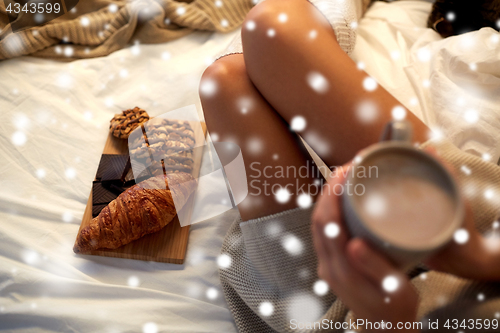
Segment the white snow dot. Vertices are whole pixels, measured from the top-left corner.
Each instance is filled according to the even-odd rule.
[[[340,233],[340,228],[338,224],[334,222],[330,222],[325,226],[324,230],[325,234],[328,238],[336,238]]]
[[[232,261],[230,256],[226,254],[222,254],[218,256],[217,261],[219,267],[224,268],[228,268],[231,264]]]
[[[357,64],[357,68],[360,70],[364,70],[366,67],[365,63],[361,61],[360,60]]]
[[[378,107],[375,103],[369,100],[365,100],[360,103],[357,107],[355,111],[357,117],[360,122],[365,124],[369,124],[374,122],[377,118],[379,112]]]
[[[487,153],[485,153],[482,155],[482,159],[486,161],[490,161],[491,159],[491,155]]]
[[[158,326],[153,322],[148,322],[143,325],[143,333],[157,333],[158,331]]]
[[[208,288],[206,294],[207,298],[209,298],[211,300],[215,300],[218,296],[218,290],[212,287],[210,288]]]
[[[202,80],[200,84],[200,92],[203,96],[208,97],[214,96],[217,91],[217,85],[215,81],[209,78],[206,78]]]
[[[267,30],[267,36],[272,38],[273,37],[275,36],[276,32],[274,29],[271,28]]]
[[[60,88],[64,88],[66,89],[71,88],[73,81],[73,79],[71,75],[67,73],[61,73],[57,78],[57,84]]]
[[[422,86],[425,88],[429,88],[431,84],[430,81],[431,80],[425,80],[422,82]]]
[[[112,13],[114,13],[118,11],[118,6],[115,4],[110,4],[108,7],[108,11]]]
[[[280,13],[278,16],[278,18],[279,22],[284,23],[288,20],[288,17],[286,13]]]
[[[273,314],[274,310],[274,309],[273,305],[269,302],[262,302],[259,307],[259,310],[260,314],[267,317]]]
[[[303,131],[306,127],[306,121],[304,117],[300,116],[295,116],[291,121],[291,129],[298,132]]]
[[[250,31],[251,31],[255,30],[256,26],[256,23],[254,21],[250,20],[248,20],[245,25],[246,29]]]
[[[272,160],[278,160],[279,156],[278,154],[273,154],[272,158],[274,159]]]
[[[112,97],[109,97],[105,99],[105,104],[107,107],[111,107],[114,106],[114,101]]]
[[[318,33],[317,32],[316,30],[311,30],[309,33],[309,37],[310,39],[314,39],[316,38]]]
[[[227,19],[222,19],[220,22],[221,26],[224,27],[228,27],[229,25],[229,23]]]
[[[470,167],[469,169],[468,167],[464,165],[461,168],[460,167],[461,171],[467,175],[470,175],[471,173]]]
[[[250,139],[249,138],[247,145],[248,152],[252,153],[253,154],[257,154],[262,152],[264,145],[261,139],[255,137]]]
[[[418,59],[422,62],[426,62],[430,61],[431,57],[431,53],[429,49],[427,48],[420,48],[417,53],[417,55]]]
[[[291,196],[291,193],[285,188],[280,188],[275,194],[276,200],[280,203],[285,203],[289,201]]]
[[[392,53],[390,54],[392,59],[396,61],[397,60],[400,58],[401,54],[399,50],[395,50],[390,52]]]
[[[494,196],[494,191],[491,189],[487,189],[489,190],[486,190],[484,194],[485,196],[485,198],[490,199],[492,199]]]
[[[71,223],[73,220],[73,214],[69,211],[65,211],[62,216],[62,220],[67,223]]]
[[[178,15],[182,15],[185,14],[186,10],[186,8],[181,6],[182,7],[178,7],[176,10],[176,12]]]
[[[164,59],[165,61],[170,59],[171,58],[171,54],[167,51],[166,51],[164,52],[163,52],[161,56],[163,61]]]
[[[446,19],[451,22],[455,20],[456,18],[456,14],[453,12],[448,12],[446,16]]]
[[[275,237],[279,236],[282,232],[283,229],[281,225],[277,223],[273,223],[266,226],[266,234],[271,237]]]
[[[132,287],[134,288],[139,286],[140,285],[140,281],[138,277],[136,276],[130,276],[127,281],[128,286]]]
[[[14,132],[11,138],[12,143],[17,146],[22,146],[26,143],[27,139],[26,135],[21,131],[18,131]]]
[[[34,265],[35,264],[39,261],[40,257],[38,253],[32,250],[26,250],[22,252],[22,258],[24,262],[30,265]]]
[[[223,2],[220,0],[216,0],[215,2],[215,6],[219,8],[223,6]]]
[[[123,78],[129,77],[128,76],[129,74],[127,69],[121,69],[119,73],[119,75]]]
[[[303,193],[304,194],[300,194],[297,199],[297,203],[300,208],[306,209],[310,207],[311,207],[313,201],[311,196],[309,194]]]
[[[213,142],[215,142],[219,140],[219,136],[218,134],[214,132],[215,133],[210,133],[210,137]]]
[[[427,278],[427,273],[422,273],[421,275],[420,273],[420,277],[422,280],[426,280]]]
[[[384,215],[387,209],[387,204],[386,200],[383,195],[382,195],[378,193],[370,193],[366,199],[364,203],[364,207],[367,213],[372,216],[380,216]]]
[[[465,229],[459,229],[455,231],[454,236],[453,236],[456,243],[461,244],[466,244],[469,239],[469,232]]]
[[[36,171],[36,175],[39,179],[43,179],[46,175],[46,171],[43,169],[37,169]]]
[[[480,293],[477,295],[477,300],[480,301],[484,301],[485,297],[484,294]]]
[[[296,236],[292,235],[288,235],[283,238],[282,243],[283,246],[288,253],[292,255],[299,255],[302,253],[303,249],[303,245],[302,243]]]
[[[132,54],[132,55],[137,56],[141,53],[141,49],[139,44],[137,44],[133,46],[130,49],[130,50]]]
[[[363,159],[362,156],[358,155],[356,155],[353,159],[353,163],[356,164],[357,164],[361,163]]]
[[[378,84],[374,79],[370,77],[366,77],[363,81],[363,86],[366,91],[371,91],[369,92],[376,90],[378,86]]]
[[[88,111],[86,111],[83,116],[85,116],[83,117],[87,120],[91,120],[93,117],[93,116],[92,112]]]
[[[496,44],[498,44],[500,41],[500,36],[497,34],[495,34],[491,36],[490,39],[491,43]]]
[[[496,22],[497,28],[500,29],[500,20],[499,18]]]
[[[471,63],[469,66],[469,67],[472,71],[476,71],[477,69],[477,64],[475,63]]]
[[[36,13],[34,16],[34,21],[38,24],[42,23],[44,20],[44,14],[40,13]]]
[[[473,110],[469,110],[465,112],[464,117],[467,122],[472,124],[477,122],[479,118],[477,111]]]
[[[317,296],[311,293],[301,293],[299,294],[290,296],[288,305],[287,318],[292,318],[297,320],[297,322],[310,322],[317,321],[325,311],[322,305]]]
[[[75,169],[70,167],[65,170],[65,174],[66,178],[70,179],[74,179],[76,176],[76,171]]]
[[[307,75],[306,79],[309,86],[316,92],[320,94],[323,94],[327,92],[329,88],[329,83],[328,81],[322,74],[318,72],[312,71]]]
[[[397,106],[392,109],[392,115],[393,119],[398,120],[402,120],[406,118],[406,113],[407,115],[406,109],[401,106]]]
[[[390,275],[390,276],[385,277],[382,282],[382,286],[385,291],[391,293],[395,291],[399,288],[399,283],[398,279],[394,276]]]
[[[328,284],[324,281],[323,280],[319,280],[314,283],[313,289],[316,295],[317,294],[319,296],[323,296],[327,294],[329,289],[329,288]]]
[[[80,21],[81,25],[85,27],[89,26],[90,22],[90,19],[88,17],[84,16],[80,19]]]
[[[499,229],[500,227],[500,222],[496,221],[494,223],[493,221],[492,228],[495,229]]]

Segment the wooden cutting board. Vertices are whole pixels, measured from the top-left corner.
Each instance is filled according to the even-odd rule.
[[[79,254],[123,258],[179,264],[184,264],[187,247],[190,226],[181,227],[177,215],[168,225],[158,232],[147,235],[117,249],[103,249]],[[119,139],[108,133],[108,137],[102,154],[128,154],[128,140],[123,139]],[[202,145],[206,135],[206,125],[204,122],[200,123],[191,122],[191,126],[194,132],[197,147]],[[91,190],[87,204],[79,231],[88,225],[92,219],[92,190]],[[194,179],[198,177],[202,161],[202,149],[194,149],[193,157],[194,161],[193,174]],[[182,210],[188,210],[185,212],[190,219],[195,193],[193,193],[185,205]]]

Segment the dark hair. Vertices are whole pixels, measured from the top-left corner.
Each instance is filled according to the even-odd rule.
[[[432,8],[428,21],[428,27],[432,28],[438,32],[442,37],[447,37],[464,33],[480,29],[484,27],[490,27],[498,31],[500,28],[500,0],[436,0]]]

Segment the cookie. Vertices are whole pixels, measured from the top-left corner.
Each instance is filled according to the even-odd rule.
[[[116,137],[122,139],[127,139],[132,131],[150,119],[146,111],[136,106],[135,108],[123,111],[122,114],[117,114],[111,119],[110,124],[110,132]]]

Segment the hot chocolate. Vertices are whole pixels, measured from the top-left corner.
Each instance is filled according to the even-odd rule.
[[[449,186],[431,165],[424,164],[411,154],[384,154],[372,156],[361,164],[368,166],[376,166],[378,170],[378,175],[358,180],[365,188],[365,194],[356,197],[355,202],[358,212],[366,227],[375,235],[382,240],[392,245],[409,250],[418,250],[434,247],[442,242],[442,236],[452,227],[456,209],[456,205]]]

